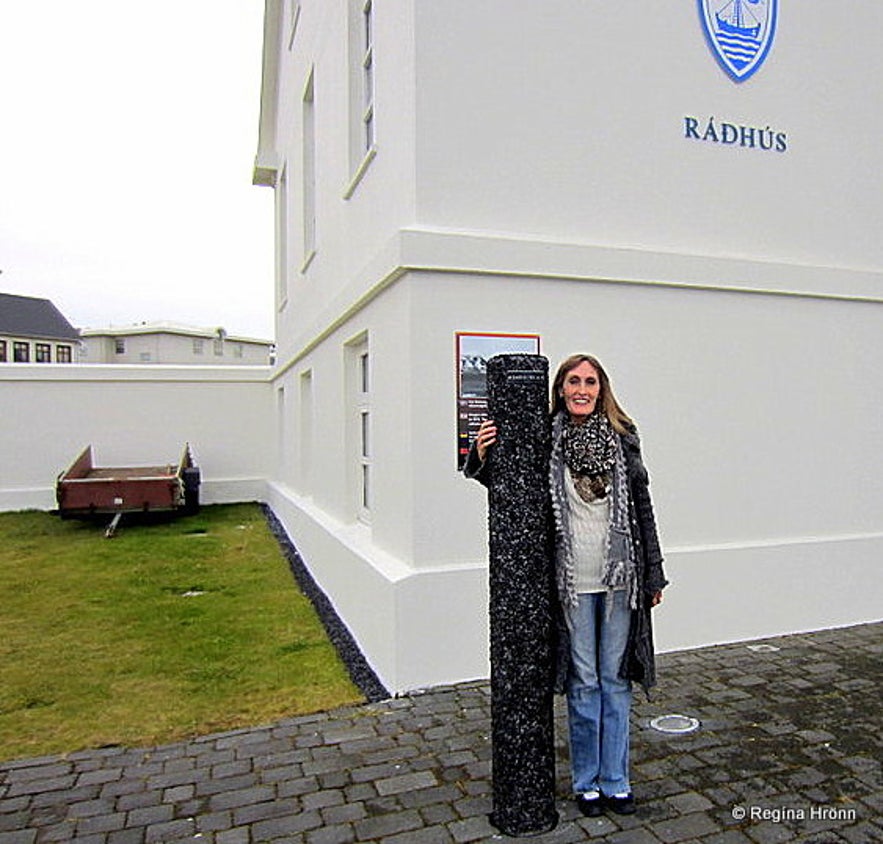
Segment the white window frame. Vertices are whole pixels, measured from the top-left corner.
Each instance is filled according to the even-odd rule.
[[[375,23],[374,14],[374,0],[349,0],[350,4],[350,139],[351,179],[344,192],[344,199],[350,199],[376,155],[375,47],[374,42]]]
[[[347,344],[347,371],[348,414],[347,427],[348,453],[350,457],[351,497],[354,513],[357,521],[370,525],[374,493],[373,441],[372,432],[372,362],[367,334],[362,334]]]
[[[289,0],[289,25],[288,50],[292,50],[301,12],[301,4],[300,0]]]
[[[302,142],[303,170],[302,175],[303,227],[303,250],[304,256],[301,272],[305,273],[315,257],[317,248],[317,192],[315,86],[315,69],[311,68],[304,88],[302,102]]]
[[[313,370],[308,369],[301,372],[299,378],[299,418],[298,463],[298,486],[306,497],[311,497],[313,490],[313,477],[314,421]]]
[[[289,223],[289,202],[288,165],[286,161],[282,166],[276,185],[276,289],[276,305],[278,313],[283,311],[288,302],[289,280],[289,244],[290,240]]]

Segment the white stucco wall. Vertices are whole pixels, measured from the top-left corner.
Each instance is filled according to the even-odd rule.
[[[718,67],[704,38],[695,1],[660,6],[634,2],[603,4],[573,0],[551,0],[538,4],[453,2],[416,4],[417,182],[418,223],[463,232],[506,232],[546,239],[693,255],[743,257],[808,265],[878,270],[883,266],[883,244],[869,220],[879,216],[883,180],[878,139],[883,131],[883,58],[878,47],[883,12],[871,1],[840,9],[818,0],[794,4],[782,3],[775,41],[763,67],[748,81],[736,85]],[[708,119],[786,134],[787,151],[780,153],[685,138],[685,117],[695,117],[705,130]]]
[[[0,435],[0,510],[54,509],[54,482],[87,445],[92,444],[96,466],[158,465],[179,460],[185,443],[190,442],[201,470],[201,500],[206,503],[263,499],[272,456],[273,426],[267,368],[215,367],[210,368],[64,365],[20,365],[0,365],[0,405],[4,409]]]

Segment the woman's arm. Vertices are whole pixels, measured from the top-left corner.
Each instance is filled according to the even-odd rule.
[[[485,486],[489,486],[490,480],[490,469],[487,459],[489,449],[496,443],[497,429],[493,420],[485,420],[479,428],[476,438],[472,444],[463,469],[464,475],[468,478],[477,480]]]
[[[629,484],[644,553],[644,590],[652,596],[652,606],[662,601],[662,591],[669,582],[664,575],[663,566],[663,557],[660,546],[654,510],[649,489],[649,476],[642,459],[638,436],[627,436],[624,441],[628,466]]]

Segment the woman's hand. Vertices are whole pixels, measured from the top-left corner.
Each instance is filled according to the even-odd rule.
[[[484,462],[489,448],[495,444],[497,436],[497,429],[493,420],[485,420],[480,426],[476,438],[476,443],[478,455],[481,461]]]
[[[655,607],[661,603],[663,599],[663,594],[661,590],[654,593],[651,599],[651,607]]]

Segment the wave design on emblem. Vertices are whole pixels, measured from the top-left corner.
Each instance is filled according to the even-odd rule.
[[[761,45],[760,41],[747,38],[736,37],[719,32],[716,33],[718,42],[724,55],[740,69],[751,62],[759,51]]]

